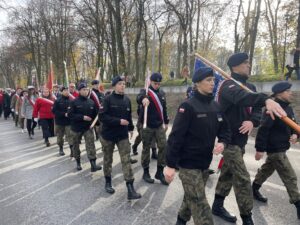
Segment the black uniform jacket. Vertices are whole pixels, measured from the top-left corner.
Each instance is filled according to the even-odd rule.
[[[68,126],[70,125],[70,121],[69,117],[66,117],[65,115],[68,111],[69,106],[70,108],[70,102],[69,97],[66,97],[62,95],[62,96],[55,101],[53,106],[52,111],[55,116],[55,124],[63,126]]]
[[[146,92],[145,89],[141,89],[141,90],[137,97],[137,101],[138,105],[142,105],[142,100],[146,97],[149,99],[150,103],[148,107],[147,122],[147,127],[152,128],[156,128],[160,127],[163,123],[168,125],[169,121],[168,114],[167,115],[166,99],[165,94],[162,90],[158,89],[159,90],[154,90],[151,85],[149,87],[152,91],[156,93],[162,105],[163,111],[163,120],[162,120],[160,115],[155,106],[155,104],[152,99],[148,96],[146,96]],[[143,123],[144,117],[144,107],[140,108],[139,116],[139,120],[142,124]]]
[[[229,80],[224,81],[220,88],[218,98],[218,102],[220,103],[222,111],[225,113],[226,117],[229,121],[232,134],[230,145],[237,145],[243,149],[247,142],[248,138],[248,134],[241,134],[239,129],[244,121],[252,121],[255,128],[259,125],[261,117],[261,107],[265,106],[265,102],[268,98],[267,94],[260,93],[256,93],[256,89],[253,84],[246,83],[247,78],[236,73],[232,73],[232,77],[246,86],[250,89],[255,92],[255,93],[251,93],[245,90],[233,81]]]
[[[264,152],[273,153],[286,151],[290,148],[290,144],[289,140],[291,135],[297,133],[284,123],[281,119],[277,117],[273,120],[265,111],[264,113],[262,123],[258,130],[258,134],[257,132],[255,147],[257,151]],[[286,112],[289,118],[295,121],[294,113],[292,109],[287,102],[282,101],[278,99],[275,99],[282,107]]]
[[[115,143],[128,138],[128,132],[133,130],[134,128],[132,120],[131,103],[129,98],[125,95],[118,94],[113,91],[110,95],[106,96],[103,103],[103,107],[100,110],[99,114],[99,118],[103,125],[101,134],[104,139],[111,141]],[[121,119],[127,120],[130,124],[128,126],[124,126],[119,123]]]
[[[169,134],[167,149],[167,155],[166,159],[168,167],[175,168],[177,165],[183,168],[192,169],[207,169],[211,163],[212,157],[212,153],[215,143],[216,137],[218,137],[218,142],[222,142],[226,146],[230,141],[230,131],[228,122],[221,111],[221,108],[218,103],[214,101],[212,96],[206,96],[201,94],[196,90],[194,96],[181,104],[176,115],[172,129],[170,136]]]
[[[87,98],[87,97],[80,96],[73,101],[72,100],[70,107],[69,112],[68,114],[71,121],[71,129],[76,132],[84,132],[91,128],[90,127],[92,123],[98,112],[98,110],[92,100]],[[84,116],[88,116],[92,118],[92,121],[85,121],[83,120]]]

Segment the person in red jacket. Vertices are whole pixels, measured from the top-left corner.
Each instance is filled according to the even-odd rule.
[[[48,88],[44,88],[42,92],[42,96],[36,100],[33,111],[33,117],[34,117],[36,121],[38,117],[39,118],[43,133],[43,138],[45,139],[45,143],[48,148],[50,146],[49,137],[54,137],[54,116],[52,112],[52,108],[54,103],[54,99],[50,92]]]

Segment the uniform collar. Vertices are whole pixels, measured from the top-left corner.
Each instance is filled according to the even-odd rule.
[[[275,98],[275,101],[279,103],[282,108],[284,108],[290,105],[290,103],[277,98]]]
[[[124,96],[124,94],[117,94],[114,90],[112,93],[115,97],[119,98],[123,98]]]
[[[236,80],[244,84],[247,82],[248,78],[247,76],[244,76],[237,73],[232,72],[231,76]]]
[[[200,92],[196,90],[194,93],[194,97],[199,100],[204,102],[208,102],[208,103],[212,101],[213,100],[213,96],[212,94],[208,95],[204,95],[200,93]]]

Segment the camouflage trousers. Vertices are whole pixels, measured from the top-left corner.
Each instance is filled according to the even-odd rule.
[[[143,125],[142,123],[138,121],[136,125],[137,131],[138,131],[138,135],[136,137],[133,145],[137,147],[142,141],[142,133]],[[152,139],[151,146],[151,148],[156,148],[156,141],[154,136]]]
[[[83,136],[85,140],[85,144],[86,148],[87,156],[89,160],[94,159],[96,159],[96,152],[94,140],[94,134],[92,129],[90,129],[84,132],[74,132],[72,129],[71,132],[70,132],[73,143],[73,154],[75,159],[80,159],[80,156],[81,152],[79,147],[79,143],[82,137]]]
[[[64,136],[66,137],[66,141],[70,144],[68,145],[72,145],[72,139],[70,137],[70,126],[66,126],[58,125],[56,123],[55,127],[55,131],[57,138],[57,145],[62,146],[64,145]]]
[[[206,198],[205,187],[209,174],[208,170],[188,169],[180,168],[179,174],[179,178],[181,179],[184,191],[184,196],[183,201],[178,214],[180,218],[188,222],[192,216],[195,225],[214,225],[212,217],[211,209]]]
[[[126,182],[134,180],[133,172],[131,167],[130,158],[130,144],[128,139],[124,139],[119,141],[115,143],[115,142],[110,141],[103,139],[100,135],[101,142],[103,146],[103,154],[104,152],[103,161],[103,166],[104,176],[107,177],[111,177],[112,172],[113,154],[115,145],[117,145],[121,161],[124,179]]]
[[[241,215],[249,215],[253,207],[253,195],[251,187],[251,183],[250,176],[245,165],[243,158],[244,150],[239,147],[240,146],[234,145],[230,145],[224,150],[223,155],[224,159],[224,163],[222,167],[220,176],[217,184],[215,193],[219,195],[224,197],[228,196],[231,190],[232,186],[233,186],[237,202],[239,209]]]
[[[161,125],[159,128],[152,129],[147,127],[147,128],[142,130],[142,133],[143,147],[141,159],[142,167],[144,168],[148,168],[150,163],[150,149],[153,137],[156,140],[158,148],[158,155],[157,166],[165,166],[166,148],[166,136],[165,131]]]
[[[300,196],[299,191],[297,184],[297,177],[293,168],[286,154],[286,152],[281,152],[279,153],[268,153],[268,156],[265,162],[258,171],[255,177],[255,178],[254,182],[261,185],[272,175],[275,170],[276,170],[284,184],[286,188],[290,198],[290,203],[293,204],[300,200]]]

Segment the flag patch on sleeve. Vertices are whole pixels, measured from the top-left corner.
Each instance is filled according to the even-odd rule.
[[[183,108],[179,108],[179,112],[182,113],[186,112],[185,111],[185,109]]]

